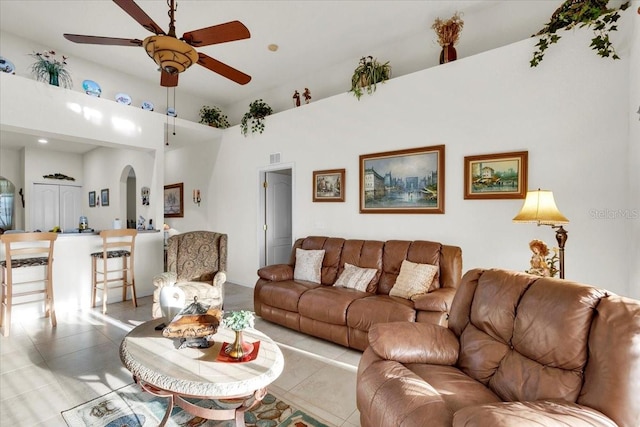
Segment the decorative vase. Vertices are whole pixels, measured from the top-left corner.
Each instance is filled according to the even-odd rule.
[[[49,75],[49,83],[50,85],[59,86],[59,76],[58,72],[54,71],[51,71]]]
[[[159,301],[162,314],[165,319],[166,326],[167,324],[168,326],[173,319],[185,306],[185,301],[186,297],[184,291],[180,288],[176,286],[165,286],[160,290]]]
[[[442,64],[453,61],[457,59],[457,53],[454,46],[451,44],[445,44],[447,45],[443,46],[440,54],[440,58],[439,63]]]
[[[226,351],[229,357],[236,359],[241,359],[245,356],[249,354],[253,351],[253,344],[244,342],[243,337],[243,330],[235,330],[235,339],[233,343],[229,346],[228,346]]]

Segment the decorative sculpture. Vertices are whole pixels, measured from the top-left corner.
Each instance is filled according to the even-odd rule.
[[[296,90],[295,89],[293,97],[294,103],[294,107],[298,107],[301,105],[300,100],[300,95],[298,91]]]

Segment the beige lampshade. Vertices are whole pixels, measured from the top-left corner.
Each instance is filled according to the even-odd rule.
[[[522,223],[529,222],[534,222],[540,225],[547,225],[566,224],[570,222],[557,208],[552,191],[539,189],[532,191],[528,191],[523,205],[519,213],[513,219],[514,222]]]

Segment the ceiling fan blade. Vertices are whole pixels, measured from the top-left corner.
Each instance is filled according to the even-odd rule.
[[[232,67],[210,57],[203,53],[199,53],[199,57],[198,64],[239,84],[244,85],[251,81],[251,76],[248,75]]]
[[[178,85],[178,80],[179,74],[170,74],[163,70],[161,72],[161,86],[164,87],[177,87]]]
[[[113,0],[116,4],[135,20],[142,25],[145,29],[158,35],[165,35],[165,32],[132,0]]]
[[[189,44],[196,47],[199,47],[245,39],[250,38],[250,33],[246,26],[237,20],[184,33],[182,39]]]
[[[107,45],[130,46],[142,46],[142,40],[136,39],[115,38],[111,37],[105,37],[84,35],[68,34],[64,34],[65,38],[75,43],[88,44]]]

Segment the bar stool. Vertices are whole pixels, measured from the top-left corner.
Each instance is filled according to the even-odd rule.
[[[96,307],[96,294],[98,289],[102,289],[102,313],[106,315],[107,309],[107,295],[109,289],[122,288],[122,300],[125,302],[127,294],[127,288],[131,286],[132,292],[132,299],[134,307],[137,307],[134,270],[134,258],[135,238],[137,234],[137,230],[133,229],[116,229],[114,230],[105,230],[99,233],[103,240],[102,251],[91,254],[92,262],[92,306]],[[108,270],[108,259],[122,258],[122,267]],[[120,277],[113,277],[109,278],[109,273],[121,273]],[[98,259],[101,259],[102,268],[98,269]],[[119,282],[117,286],[109,286],[109,283]],[[101,275],[101,280],[98,280],[98,275]]]
[[[44,294],[44,303],[45,317],[50,317],[52,328],[57,325],[54,306],[53,283],[53,276],[52,272],[54,243],[58,236],[56,232],[33,232],[29,233],[8,233],[0,235],[0,241],[5,245],[5,260],[0,262],[1,284],[1,303],[0,326],[3,336],[9,336],[11,325],[11,316],[12,306],[31,303],[41,301],[33,298],[14,303],[12,299],[39,294]],[[13,282],[13,270],[19,268],[36,267],[45,266],[44,276],[42,279]]]

